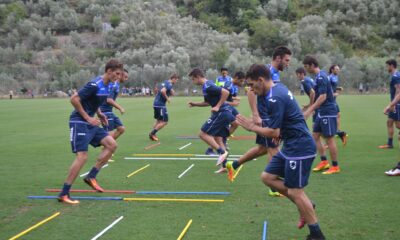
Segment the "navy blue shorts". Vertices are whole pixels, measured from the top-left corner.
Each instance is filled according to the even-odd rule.
[[[395,108],[395,112],[390,112],[388,115],[389,118],[395,121],[400,121],[400,105],[396,105]]]
[[[336,135],[337,133],[337,115],[335,116],[322,116],[318,115],[315,120],[313,127],[313,132],[317,133],[321,133],[323,137],[331,137]]]
[[[260,135],[257,134],[256,137],[256,144],[263,146],[267,148],[275,148],[279,146],[273,142],[272,138],[270,138]],[[268,120],[262,120],[262,127],[268,127]]]
[[[229,131],[230,125],[235,119],[230,110],[223,110],[212,114],[210,118],[204,123],[201,129],[201,130],[209,135],[213,136],[224,137],[228,137],[229,135]]]
[[[105,114],[108,120],[108,125],[103,127],[107,131],[112,131],[121,126],[123,126],[123,124],[119,118],[112,112],[107,112],[103,114]]]
[[[239,113],[237,109],[235,107],[231,106],[231,111],[233,116],[236,117]]]
[[[310,174],[312,165],[315,155],[303,157],[288,157],[284,156],[280,151],[279,153],[275,155],[265,168],[265,172],[272,174],[277,175],[284,179],[284,185],[289,188],[303,188],[308,185],[308,181]]]
[[[154,119],[156,119],[164,122],[168,122],[169,119],[168,116],[167,108],[165,107],[153,107],[154,109]]]
[[[87,152],[89,143],[92,147],[97,147],[101,145],[101,140],[109,135],[105,129],[98,126],[93,126],[85,122],[79,121],[69,121],[70,133],[70,139],[72,151],[73,153],[82,152]]]

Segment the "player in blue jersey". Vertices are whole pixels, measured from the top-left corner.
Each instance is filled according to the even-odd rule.
[[[166,106],[166,102],[170,103],[170,96],[174,95],[173,85],[177,83],[179,76],[176,74],[172,74],[169,80],[165,80],[161,85],[159,89],[159,91],[155,97],[153,104],[154,114],[154,119],[156,119],[155,124],[154,122],[153,128],[149,135],[150,140],[154,141],[158,141],[159,140],[157,136],[156,137],[156,133],[168,124],[169,118]]]
[[[204,101],[199,103],[191,102],[188,103],[189,107],[204,107],[211,106],[211,116],[203,125],[200,132],[199,137],[212,148],[216,150],[219,155],[217,166],[223,164],[228,156],[228,153],[223,142],[223,138],[229,136],[229,126],[235,119],[232,113],[232,108],[225,102],[229,96],[229,91],[223,88],[216,86],[214,82],[206,79],[202,70],[198,68],[195,68],[188,74],[194,84],[202,87],[202,92],[204,97]]]
[[[216,85],[220,87],[223,87],[226,81],[227,82],[232,82],[232,78],[233,77],[229,76],[228,69],[226,67],[222,67],[220,70],[221,75],[217,77],[216,81],[215,82]]]
[[[105,64],[105,73],[89,82],[76,94],[71,97],[71,103],[75,109],[71,114],[69,123],[70,131],[70,139],[72,150],[76,157],[69,170],[69,173],[60,194],[59,193],[58,201],[70,204],[78,204],[79,201],[70,199],[69,194],[70,189],[79,172],[87,160],[88,156],[88,147],[90,143],[93,147],[104,146],[98,157],[95,165],[84,180],[90,186],[99,192],[105,191],[97,184],[96,177],[102,165],[109,160],[112,154],[117,149],[117,144],[113,137],[109,135],[105,129],[100,127],[100,123],[108,125],[107,117],[101,111],[99,106],[103,104],[109,95],[109,89],[111,82],[117,80],[122,72],[123,66],[118,60],[111,60]],[[99,119],[93,117],[96,113]]]
[[[269,161],[279,150],[278,146],[279,144],[271,138],[259,135],[256,135],[256,142],[257,146],[251,149],[238,159],[238,161],[235,161],[233,165],[235,169],[246,162],[261,156],[268,154]],[[288,48],[284,46],[279,47],[275,48],[272,56],[272,60],[271,64],[266,64],[266,66],[269,70],[271,74],[272,81],[276,83],[280,83],[280,76],[279,72],[282,71],[288,67],[291,59],[292,52]],[[268,116],[262,96],[257,96],[253,91],[249,91],[247,95],[250,107],[252,112],[252,116],[254,123],[260,126],[264,127],[268,127],[269,116]],[[278,191],[270,190],[269,193],[270,196],[281,196]],[[230,181],[234,181],[233,176],[228,174],[228,178]]]
[[[397,129],[400,129],[400,71],[397,70],[397,60],[391,59],[386,61],[386,65],[387,69],[391,76],[390,87],[390,99],[391,101],[388,106],[384,109],[384,113],[388,115],[390,119],[392,119]],[[386,176],[400,176],[400,160],[396,166],[392,169],[385,172]],[[400,141],[400,131],[398,137]]]
[[[304,68],[302,67],[299,68],[295,70],[297,78],[300,82],[305,92],[309,98],[309,104],[303,106],[303,111],[304,111],[310,106],[314,103],[315,97],[315,90],[314,92],[315,83],[311,78],[306,76],[306,72]]]
[[[265,103],[265,108],[270,119],[268,127],[259,126],[252,120],[240,115],[237,116],[237,120],[240,125],[249,131],[255,132],[260,135],[272,138],[281,138],[283,143],[281,151],[274,155],[262,174],[261,178],[264,184],[277,190],[282,194],[288,197],[297,207],[301,217],[309,225],[310,233],[306,240],[324,240],[325,238],[319,226],[313,204],[303,190],[308,184],[308,179],[310,174],[312,163],[316,155],[316,145],[309,131],[301,110],[298,105],[296,100],[287,87],[282,84],[274,84],[269,71],[264,65],[255,64],[251,66],[246,75],[248,82],[252,89],[258,96],[262,96]],[[227,162],[227,168],[232,171],[232,161]]]
[[[337,97],[339,96],[339,92],[342,91],[342,87],[339,86],[339,77],[338,75],[340,71],[340,67],[337,64],[333,65],[329,68],[329,79],[332,86],[332,89],[334,93],[334,97],[337,108],[338,113],[337,120],[337,134],[340,138],[344,146],[345,145],[347,144],[347,134],[345,131],[341,131],[340,129],[340,125],[341,121],[340,122],[341,117],[340,110],[339,106],[337,102]]]
[[[120,91],[120,85],[128,80],[128,70],[124,69],[122,73],[116,81],[110,85],[110,94],[107,99],[105,103],[100,106],[100,111],[107,116],[108,121],[108,125],[105,126],[105,128],[109,133],[109,135],[116,139],[120,136],[125,132],[125,128],[122,122],[113,112],[113,106],[120,111],[121,115],[125,113],[124,108],[116,102],[116,98],[117,98]]]
[[[240,71],[235,73],[233,78],[232,81],[226,81],[224,84],[223,88],[229,91],[229,95],[227,99],[226,103],[230,105],[231,107],[232,114],[236,117],[239,113],[236,107],[239,106],[240,102],[240,98],[237,96],[238,92],[238,87],[240,87],[244,84],[245,76],[243,72]],[[236,130],[238,126],[236,122],[232,122],[231,127],[230,125],[229,135],[232,135],[235,130]],[[215,154],[212,148],[208,148],[205,153],[207,155],[215,155]],[[226,147],[226,142],[227,138],[222,139],[223,140]],[[222,168],[221,171],[223,170]]]
[[[308,73],[315,75],[315,100],[313,104],[307,108],[307,109],[304,113],[306,120],[315,111],[316,117],[313,126],[313,136],[316,143],[318,151],[320,155],[321,161],[313,170],[314,171],[328,170],[323,172],[323,174],[334,174],[340,172],[340,167],[338,166],[337,155],[338,155],[337,150],[336,143],[334,138],[337,132],[337,106],[334,99],[334,94],[327,73],[319,69],[319,63],[315,57],[308,55],[303,60],[304,67]],[[321,137],[325,138],[328,146],[332,162],[331,168],[326,156],[324,147],[322,144]]]

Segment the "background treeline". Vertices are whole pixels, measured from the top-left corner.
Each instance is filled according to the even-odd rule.
[[[348,89],[357,87],[360,82],[368,83],[371,89],[382,89],[389,80],[384,68],[386,58],[400,56],[400,5],[398,1],[388,0],[222,0],[177,0],[173,1],[161,0],[144,1],[138,0],[68,0],[64,1],[42,0],[28,0],[22,1],[2,0],[0,6],[0,90],[3,95],[10,90],[18,91],[22,88],[32,89],[36,93],[77,88],[94,76],[102,72],[104,62],[112,56],[123,61],[131,73],[129,86],[153,86],[175,71],[184,77],[191,67],[199,66],[206,70],[209,78],[216,78],[220,66],[227,66],[231,71],[244,70],[253,62],[269,62],[271,52],[276,45],[287,45],[295,52],[290,69],[283,74],[283,80],[292,89],[299,87],[294,77],[294,69],[300,66],[304,55],[310,53],[316,54],[324,68],[334,63],[339,64],[343,70],[341,76],[342,84]],[[177,86],[181,89],[191,87],[189,80],[185,77]]]

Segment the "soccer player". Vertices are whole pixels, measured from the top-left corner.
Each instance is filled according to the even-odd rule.
[[[116,80],[122,72],[123,66],[118,60],[111,60],[105,64],[105,73],[89,82],[76,94],[71,97],[71,103],[75,109],[71,114],[69,123],[70,129],[70,139],[72,150],[76,157],[69,170],[69,173],[57,201],[69,204],[78,204],[79,201],[70,199],[69,193],[71,186],[88,158],[88,145],[95,147],[102,145],[103,148],[97,159],[96,163],[84,180],[84,182],[99,192],[105,191],[97,184],[96,177],[103,164],[108,161],[113,153],[117,149],[117,144],[114,138],[109,135],[105,129],[100,127],[100,123],[108,125],[107,117],[103,114],[99,108],[106,100],[109,95],[109,86],[111,82]],[[95,112],[100,119],[94,118]]]
[[[386,61],[387,71],[391,74],[390,89],[390,99],[391,101],[388,106],[384,109],[384,113],[388,115],[390,119],[392,119],[397,129],[400,129],[400,71],[397,71],[397,63],[395,59],[391,59]],[[400,176],[400,160],[395,168],[392,169],[385,172],[386,176]],[[400,140],[400,132],[398,137]]]
[[[220,70],[221,75],[217,77],[216,82],[215,80],[215,85],[221,87],[223,87],[226,81],[227,82],[232,82],[232,78],[233,77],[229,76],[228,69],[226,67],[222,67]]]
[[[278,153],[279,150],[278,145],[278,141],[274,140],[271,138],[259,135],[257,135],[256,140],[257,145],[248,151],[236,161],[231,162],[233,169],[237,169],[238,167],[246,162],[258,157],[268,154],[268,159],[271,160],[274,155]],[[266,66],[271,74],[272,81],[275,83],[280,83],[280,76],[279,71],[283,71],[284,69],[288,67],[291,59],[292,52],[287,47],[282,46],[275,48],[273,53],[272,60],[271,64],[267,64]],[[269,117],[265,105],[265,101],[263,101],[263,96],[257,96],[254,92],[250,90],[247,95],[249,103],[252,113],[253,122],[257,125],[263,127],[268,127],[268,121]],[[269,195],[278,197],[282,195],[278,192],[271,189],[269,192]],[[233,181],[233,176],[228,170],[228,180]]]
[[[217,166],[222,164],[226,159],[228,155],[228,151],[226,151],[225,146],[222,139],[229,136],[229,126],[235,119],[231,111],[231,107],[225,102],[229,96],[229,91],[223,88],[216,86],[214,82],[206,79],[202,70],[198,68],[195,68],[188,74],[194,84],[202,87],[202,92],[204,97],[204,101],[199,103],[191,102],[188,103],[189,107],[204,107],[211,106],[211,116],[203,125],[200,132],[199,137],[212,148],[217,150],[219,157],[217,162]]]
[[[306,120],[315,110],[316,117],[313,126],[313,136],[316,143],[318,151],[320,155],[321,161],[313,170],[315,172],[327,169],[329,169],[322,174],[334,174],[340,172],[340,167],[338,166],[337,155],[338,155],[337,150],[336,143],[334,138],[337,132],[337,109],[334,98],[333,90],[326,72],[320,70],[318,61],[315,57],[308,55],[304,58],[303,63],[304,67],[308,73],[315,74],[315,99],[316,99],[312,105],[308,107],[304,114]],[[331,168],[326,156],[324,147],[322,144],[321,137],[325,138],[329,149],[332,162]]]
[[[104,127],[115,140],[125,132],[125,128],[122,122],[113,112],[113,106],[120,111],[121,115],[125,113],[124,108],[116,102],[116,98],[117,98],[120,91],[120,85],[128,80],[128,72],[125,68],[122,73],[119,77],[110,87],[110,94],[107,99],[105,103],[100,106],[102,113],[106,115],[108,121],[108,125]]]
[[[340,71],[340,69],[338,65],[332,65],[329,69],[329,79],[332,86],[332,89],[334,94],[334,98],[337,109],[338,114],[337,117],[337,134],[340,138],[344,146],[347,142],[347,134],[345,131],[341,131],[340,128],[340,116],[341,118],[340,110],[339,106],[336,100],[337,96],[339,96],[339,92],[337,91],[341,91],[342,87],[338,87],[339,83],[339,79],[338,75]]]
[[[167,102],[170,103],[170,96],[174,95],[173,85],[177,83],[179,76],[176,74],[172,74],[169,80],[166,80],[162,83],[156,96],[153,103],[154,113],[154,118],[156,121],[153,126],[153,128],[149,135],[150,140],[155,141],[159,141],[158,136],[157,138],[156,133],[168,124],[168,119],[169,121],[166,105]]]
[[[314,103],[315,97],[315,90],[314,92],[315,83],[312,79],[306,76],[306,72],[304,68],[302,67],[299,68],[295,70],[297,78],[300,82],[305,92],[309,98],[309,104],[303,106],[303,110],[305,111],[306,109]]]
[[[312,163],[316,155],[316,146],[310,133],[302,113],[292,93],[282,84],[274,84],[271,78],[270,70],[264,65],[255,64],[251,66],[246,75],[248,83],[256,94],[263,97],[268,115],[270,119],[268,127],[257,126],[252,120],[240,115],[237,116],[237,120],[240,125],[249,131],[254,132],[262,136],[273,138],[281,138],[283,142],[282,150],[272,157],[261,176],[263,183],[268,186],[278,190],[282,194],[286,196],[297,206],[300,216],[308,225],[310,232],[306,240],[324,240],[325,238],[319,226],[313,204],[303,190],[307,185]],[[227,169],[232,169],[227,163]]]
[[[223,88],[229,91],[229,95],[227,99],[226,103],[231,106],[231,111],[234,117],[236,117],[239,113],[237,109],[236,108],[240,103],[240,99],[241,98],[237,97],[238,91],[238,87],[240,87],[244,84],[245,76],[243,72],[239,71],[240,72],[236,72],[232,80],[233,81],[226,81],[224,84]],[[238,125],[234,120],[231,125],[229,131],[229,135],[233,134],[233,132],[237,129]],[[208,155],[215,155],[214,150],[210,147],[206,150],[205,154]],[[226,142],[227,138],[223,138],[224,143],[226,149]]]

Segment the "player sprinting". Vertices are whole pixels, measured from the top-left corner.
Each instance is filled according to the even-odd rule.
[[[299,68],[295,70],[297,79],[300,81],[300,82],[305,92],[309,98],[309,104],[303,106],[303,111],[304,111],[310,106],[314,103],[315,97],[315,90],[314,92],[315,83],[310,77],[306,76],[306,72],[304,68],[302,67]]]
[[[322,174],[333,174],[341,172],[337,159],[337,150],[336,143],[334,138],[337,132],[337,109],[331,84],[327,75],[324,71],[320,70],[318,61],[315,57],[308,55],[304,58],[303,63],[304,67],[308,73],[315,74],[315,100],[313,104],[307,108],[307,110],[303,113],[306,119],[315,111],[316,116],[313,126],[313,136],[317,146],[318,151],[320,155],[321,161],[313,170],[315,172],[327,169],[329,169]],[[324,147],[322,144],[321,137],[325,138],[328,145],[332,163],[331,168],[326,156]]]
[[[117,98],[120,91],[120,85],[128,80],[129,75],[128,74],[128,70],[124,69],[122,73],[119,77],[115,82],[111,84],[110,89],[110,94],[107,99],[105,103],[100,106],[102,113],[106,115],[108,121],[108,125],[104,127],[115,140],[121,136],[125,131],[125,127],[120,119],[113,112],[113,107],[119,110],[122,116],[125,112],[125,109],[120,105],[116,101],[116,97]]]
[[[225,161],[228,156],[228,151],[226,151],[225,146],[222,139],[229,136],[229,126],[235,119],[231,111],[231,107],[225,102],[229,95],[229,91],[223,88],[216,86],[214,82],[206,79],[202,70],[198,68],[195,68],[188,74],[194,84],[202,87],[202,92],[204,97],[204,101],[199,103],[191,102],[188,103],[189,107],[204,107],[211,106],[211,116],[203,125],[200,132],[199,137],[212,148],[216,150],[219,155],[217,166],[221,165]]]
[[[386,61],[386,65],[387,69],[391,76],[390,87],[390,99],[391,101],[388,106],[384,109],[384,113],[388,115],[390,119],[392,119],[397,129],[400,129],[400,71],[397,71],[397,60],[391,59]],[[388,176],[400,176],[400,160],[394,168],[387,171],[384,173]],[[400,132],[399,134],[399,140],[400,138]]]
[[[221,87],[223,87],[226,81],[227,82],[232,82],[232,77],[230,76],[229,75],[228,69],[226,67],[222,67],[220,70],[221,75],[217,77],[216,82],[215,80],[215,85]]]
[[[263,97],[269,118],[270,118],[268,127],[259,126],[252,120],[240,115],[237,116],[238,123],[247,130],[254,132],[260,135],[272,138],[281,138],[283,142],[281,151],[274,155],[261,175],[261,178],[264,184],[279,191],[282,194],[286,196],[297,206],[300,216],[308,225],[310,232],[306,240],[324,240],[325,238],[319,226],[313,204],[303,190],[307,185],[312,163],[316,155],[316,145],[309,131],[302,113],[292,93],[282,84],[273,84],[269,70],[263,65],[255,64],[251,66],[246,75],[248,83],[256,94]],[[228,163],[226,168],[230,169]]]
[[[245,79],[245,74],[240,71],[235,73],[233,78],[232,81],[226,81],[224,84],[223,88],[229,91],[229,95],[227,99],[226,103],[231,106],[231,111],[235,118],[239,113],[236,108],[240,103],[240,98],[237,96],[238,92],[238,87],[242,87],[243,84]],[[229,131],[229,135],[231,135],[234,133],[238,126],[238,125],[234,120],[231,125]],[[214,150],[210,147],[206,150],[205,154],[208,155],[215,155]],[[227,138],[226,137],[222,139],[225,145],[225,149],[227,147],[227,143],[226,145]]]
[[[167,110],[166,105],[167,102],[170,103],[170,96],[174,95],[173,85],[177,83],[179,76],[176,74],[172,74],[169,80],[165,80],[161,85],[159,91],[155,97],[153,104],[154,114],[154,119],[156,120],[153,126],[153,128],[149,135],[150,140],[155,141],[159,141],[158,136],[157,138],[156,133],[168,124],[169,119]]]
[[[257,134],[256,139],[256,146],[252,148],[239,158],[237,161],[229,162],[230,166],[235,170],[239,167],[246,162],[261,156],[268,154],[268,159],[271,160],[274,155],[278,153],[279,149],[278,146],[279,144],[271,138],[263,136]],[[272,81],[275,83],[280,83],[280,73],[278,73],[288,67],[291,59],[292,52],[287,47],[281,46],[276,48],[273,53],[272,60],[271,64],[267,64],[266,66],[271,74]],[[268,121],[269,117],[266,110],[265,103],[262,96],[258,96],[251,90],[247,93],[249,103],[252,113],[252,118],[254,123],[259,126],[264,127],[268,127]],[[282,195],[278,192],[272,189],[269,191],[269,195],[278,197]],[[228,180],[233,181],[234,176],[231,171],[228,171]]]
[[[339,91],[343,90],[342,89],[339,85],[339,77],[338,75],[340,71],[340,67],[337,64],[333,65],[329,68],[329,78],[332,88],[334,95],[335,103],[337,107],[337,113],[338,111],[337,120],[337,134],[341,140],[344,146],[345,145],[347,144],[347,134],[345,131],[341,131],[340,129],[341,123],[340,118],[341,120],[341,115],[339,105],[337,102],[337,98],[339,95]]]
[[[60,194],[59,193],[58,201],[70,204],[78,204],[79,201],[70,199],[69,193],[71,186],[88,158],[88,144],[94,147],[103,146],[101,153],[100,153],[94,166],[90,171],[86,178],[84,178],[84,182],[99,192],[104,191],[96,181],[96,177],[101,168],[110,158],[112,154],[117,148],[117,144],[114,138],[103,128],[99,126],[102,123],[108,125],[107,117],[101,111],[99,106],[103,104],[109,95],[109,85],[118,78],[122,74],[123,66],[118,60],[111,60],[105,64],[105,73],[89,82],[76,94],[71,97],[71,103],[75,109],[71,114],[69,123],[70,131],[70,139],[72,150],[76,157],[69,170],[68,175]],[[95,112],[100,119],[94,118]]]

